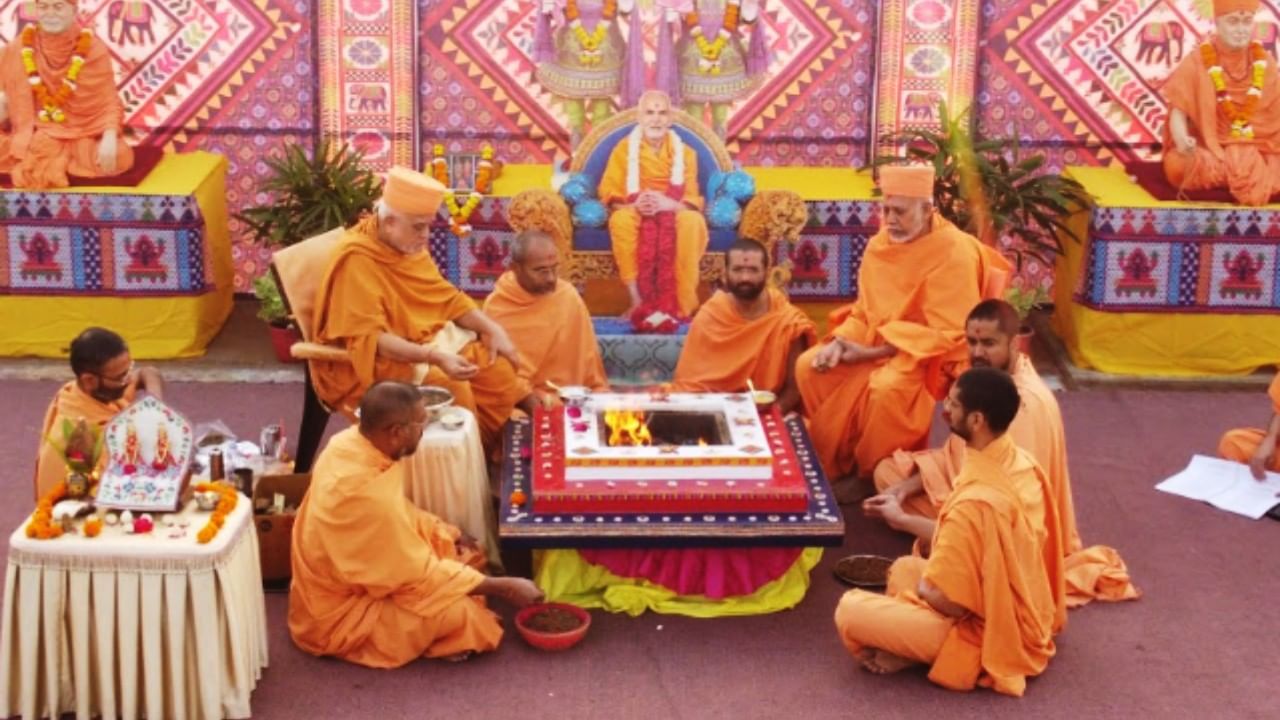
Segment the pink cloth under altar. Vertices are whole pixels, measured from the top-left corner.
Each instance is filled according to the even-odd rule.
[[[619,577],[645,580],[669,589],[680,595],[699,595],[718,600],[730,597],[750,595],[764,585],[777,579],[795,564],[803,549],[798,547],[780,548],[701,548],[679,549],[582,549],[578,552],[586,562],[601,566]]]

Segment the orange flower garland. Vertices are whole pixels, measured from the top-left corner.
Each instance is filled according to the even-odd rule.
[[[1253,41],[1250,45],[1252,80],[1242,108],[1236,105],[1227,92],[1223,68],[1219,65],[1216,51],[1211,43],[1203,43],[1200,48],[1203,62],[1207,68],[1215,90],[1216,98],[1231,126],[1231,137],[1250,139],[1254,137],[1254,131],[1251,125],[1251,119],[1260,102],[1267,63],[1267,54],[1260,43]]]
[[[61,525],[52,523],[53,506],[67,496],[67,483],[64,481],[57,484],[44,496],[38,502],[35,511],[25,529],[25,533],[28,538],[39,539],[54,539],[64,534]]]
[[[430,167],[432,177],[447,187],[450,185],[449,177],[449,170],[448,161],[445,157],[445,152],[443,144],[435,144],[433,148],[433,157]]]
[[[482,148],[481,155],[481,159],[477,166],[476,181],[476,191],[482,193],[488,193],[490,189],[494,173],[493,152],[492,147],[486,145]]]
[[[232,486],[225,483],[217,482],[213,483],[197,483],[194,489],[198,492],[217,492],[221,496],[207,523],[197,534],[197,541],[201,544],[207,544],[214,538],[225,522],[226,517],[235,509],[239,496],[237,490]]]
[[[21,33],[21,58],[39,110],[38,115],[40,120],[60,123],[65,121],[66,117],[62,109],[63,105],[77,89],[77,81],[84,64],[92,42],[92,32],[87,29],[82,30],[75,44],[69,67],[60,85],[52,91],[45,85],[39,74],[36,62],[34,45],[37,27],[29,24]]]
[[[732,0],[726,4],[721,27],[714,41],[708,41],[703,32],[695,1],[693,9],[685,15],[685,24],[700,53],[699,68],[705,74],[716,75],[720,74],[720,56],[732,36],[738,29],[741,15],[740,10],[740,3]]]

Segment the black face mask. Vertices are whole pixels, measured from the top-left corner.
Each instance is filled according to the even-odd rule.
[[[765,286],[764,283],[739,282],[730,286],[730,291],[737,299],[745,301],[753,301],[759,297],[763,291]]]

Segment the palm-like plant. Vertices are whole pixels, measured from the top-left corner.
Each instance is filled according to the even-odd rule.
[[[1072,214],[1093,204],[1093,199],[1077,181],[1061,175],[1042,172],[1046,158],[1041,154],[1023,157],[1017,137],[975,140],[971,131],[972,120],[968,109],[952,117],[944,100],[939,107],[942,128],[938,131],[918,129],[896,136],[892,142],[904,148],[906,160],[930,164],[935,168],[934,203],[941,215],[986,243],[995,245],[1001,237],[1011,240],[1010,249],[1019,268],[1027,255],[1048,264],[1063,251],[1062,238],[1069,237],[1078,242],[1082,241],[1068,221]],[[875,161],[876,166],[903,162],[903,156],[879,156]]]

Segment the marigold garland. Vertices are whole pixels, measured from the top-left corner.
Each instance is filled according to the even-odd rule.
[[[25,529],[25,533],[28,538],[39,539],[53,539],[61,536],[63,532],[61,525],[52,523],[53,506],[67,495],[67,483],[63,481],[58,483],[45,495],[41,497],[31,518]]]
[[[445,150],[443,144],[435,144],[433,148],[433,158],[431,162],[431,173],[432,177],[447,187],[449,184],[449,171],[448,162],[445,156]]]
[[[740,17],[740,3],[731,0],[726,5],[720,30],[714,41],[709,41],[704,35],[695,2],[692,10],[685,15],[685,24],[700,54],[699,68],[704,74],[717,75],[721,72],[720,57],[729,40],[738,29]]]
[[[212,540],[225,523],[226,517],[235,509],[239,496],[237,490],[231,485],[220,482],[213,483],[197,483],[194,488],[197,492],[218,492],[220,497],[207,523],[197,534],[197,541],[201,544],[207,544]]]
[[[62,107],[77,89],[77,82],[92,42],[92,32],[88,29],[82,30],[75,44],[69,67],[60,85],[52,92],[45,84],[39,74],[35,58],[35,40],[37,28],[32,24],[23,29],[21,37],[21,59],[38,108],[38,118],[43,121],[64,122],[66,117]]]
[[[587,66],[602,64],[603,56],[600,48],[607,34],[608,24],[616,18],[618,7],[617,0],[605,0],[602,12],[602,19],[596,25],[591,32],[587,32],[582,25],[577,0],[567,0],[565,10],[565,17],[569,22],[569,26],[582,49],[579,55],[579,60],[582,65]]]
[[[444,200],[450,214],[451,222],[451,230],[457,237],[462,238],[468,236],[472,229],[469,223],[469,219],[474,211],[483,199],[483,194],[475,190],[471,192],[467,201],[460,207],[454,193],[450,191],[445,194]]]
[[[477,166],[476,181],[476,191],[486,195],[490,190],[493,177],[494,164],[493,159],[494,152],[492,147],[486,145],[482,148],[481,155],[481,159]]]
[[[1231,136],[1237,138],[1252,139],[1255,135],[1250,121],[1261,100],[1267,62],[1267,54],[1260,43],[1252,42],[1249,49],[1252,62],[1252,78],[1251,85],[1247,92],[1243,107],[1238,106],[1230,97],[1227,91],[1223,68],[1218,62],[1217,52],[1211,43],[1202,43],[1200,50],[1203,61],[1207,68],[1215,90],[1216,98],[1231,126]]]

